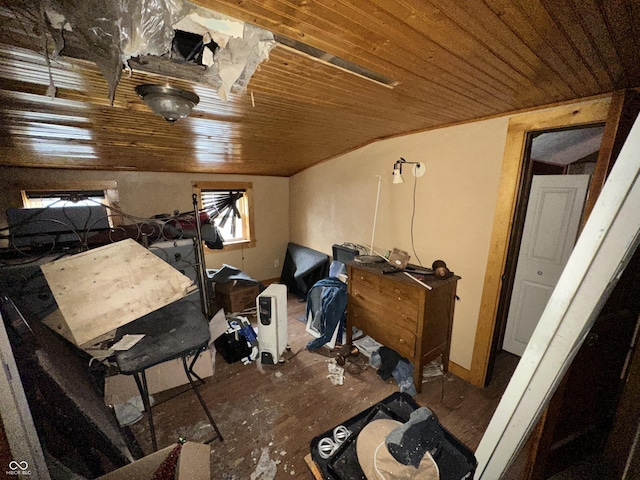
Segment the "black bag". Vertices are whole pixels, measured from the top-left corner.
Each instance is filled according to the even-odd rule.
[[[251,349],[244,335],[241,334],[239,330],[232,333],[224,333],[213,342],[216,349],[229,364],[237,362],[243,358],[248,357],[251,353]]]

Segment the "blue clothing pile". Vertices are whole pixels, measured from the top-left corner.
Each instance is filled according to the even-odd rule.
[[[338,332],[338,338],[340,338],[342,328],[344,328],[345,313],[347,302],[347,285],[336,278],[328,277],[315,283],[309,291],[307,295],[306,318],[311,318],[311,327],[321,335],[307,344],[307,349],[312,350],[320,348],[331,340],[336,328],[341,328]]]

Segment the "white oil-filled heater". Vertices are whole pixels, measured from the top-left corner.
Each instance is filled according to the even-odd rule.
[[[257,297],[258,337],[259,356],[262,364],[276,364],[283,361],[282,356],[284,350],[288,347],[287,304],[287,287],[283,284],[271,284]]]

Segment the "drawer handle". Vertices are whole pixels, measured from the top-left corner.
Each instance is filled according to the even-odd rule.
[[[403,344],[404,342],[405,344],[405,341],[402,337],[401,339],[400,337],[399,342]]]

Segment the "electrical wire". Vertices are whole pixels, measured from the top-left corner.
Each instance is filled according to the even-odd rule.
[[[266,364],[262,364],[263,367],[268,367],[270,371],[271,370],[275,370],[279,369],[285,365],[290,361],[294,359],[297,355],[303,351],[305,351],[308,349],[306,347],[302,347],[292,355],[287,357],[283,356],[283,361],[279,361],[279,362],[273,365]],[[290,348],[291,347],[287,346],[287,352],[290,352]]]
[[[413,201],[412,213],[411,220],[411,227],[410,231],[411,239],[412,250],[416,259],[421,267],[423,266],[421,261],[418,256],[415,250],[414,239],[414,222],[416,207],[416,201],[417,179],[417,175],[414,175]]]

